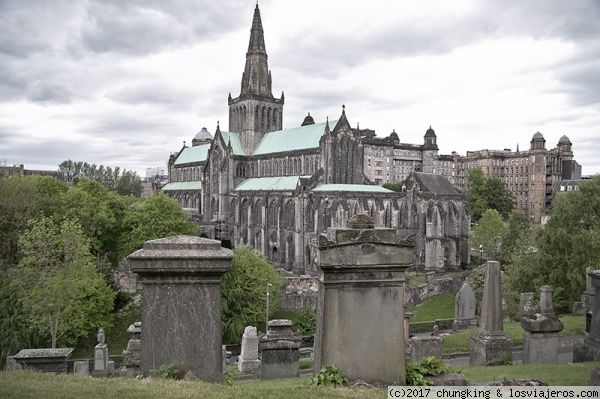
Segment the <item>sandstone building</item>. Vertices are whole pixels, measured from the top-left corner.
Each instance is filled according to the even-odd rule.
[[[240,95],[235,98],[229,95],[229,124],[227,132],[218,125],[213,136],[204,128],[194,137],[191,148],[186,146],[170,157],[168,164],[170,182],[162,189],[181,203],[182,207],[191,213],[204,236],[219,239],[232,246],[249,244],[264,254],[275,265],[300,274],[316,274],[316,269],[308,240],[330,227],[345,227],[348,219],[355,213],[367,212],[378,225],[396,229],[398,236],[413,237],[415,244],[415,264],[418,269],[436,271],[459,270],[468,264],[468,241],[470,214],[464,196],[458,193],[445,178],[435,173],[437,146],[434,130],[426,132],[424,145],[420,147],[421,166],[407,173],[402,192],[394,192],[374,184],[365,174],[365,162],[369,163],[367,154],[376,149],[374,134],[351,127],[343,106],[339,118],[316,123],[309,114],[299,126],[282,130],[284,94],[277,98],[272,95],[272,77],[269,71],[260,11],[257,4],[254,14]]]

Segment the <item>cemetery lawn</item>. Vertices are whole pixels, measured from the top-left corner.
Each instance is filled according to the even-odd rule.
[[[437,320],[439,319],[454,318],[454,314],[455,294],[449,293],[451,294],[444,294],[436,296],[418,305],[409,306],[407,310],[414,313],[410,320],[411,323],[431,321]]]
[[[180,381],[161,379],[144,379],[140,380],[120,378],[100,379],[70,375],[57,375],[29,372],[0,372],[0,388],[2,398],[55,398],[59,399],[80,398],[120,398],[124,399],[135,398],[145,399],[160,398],[242,398],[246,399],[257,398],[304,399],[313,398],[359,398],[387,397],[386,388],[332,388],[309,386],[309,378],[303,378],[262,381],[234,382],[232,386],[227,386],[196,381]]]
[[[461,352],[468,352],[470,344],[470,336],[478,330],[478,327],[473,327],[454,334],[449,335],[442,337],[443,341],[442,350],[445,354]],[[585,316],[578,316],[564,315],[566,316],[558,316],[564,325],[564,330],[559,333],[559,336],[583,335],[585,330]],[[523,346],[524,332],[519,322],[513,322],[511,323],[504,323],[504,331],[508,338],[513,339],[513,346]]]
[[[591,371],[596,367],[600,366],[600,362],[588,362],[584,363],[564,364],[541,364],[498,366],[463,367],[459,370],[467,379],[470,384],[475,385],[479,382],[487,382],[531,378],[538,379],[552,386],[587,386],[589,381]]]

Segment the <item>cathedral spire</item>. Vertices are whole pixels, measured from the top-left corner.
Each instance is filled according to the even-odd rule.
[[[267,61],[268,57],[266,51],[261,17],[259,8],[257,3],[254,12],[248,49],[246,56],[246,62],[241,85],[241,97],[247,94],[254,95],[260,95],[273,97],[271,90],[271,75],[269,70]]]

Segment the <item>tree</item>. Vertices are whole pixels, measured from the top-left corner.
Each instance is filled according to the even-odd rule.
[[[55,212],[59,204],[59,196],[68,190],[67,185],[49,176],[12,176],[3,179],[0,183],[0,271],[6,270],[10,267],[16,265],[20,257],[18,249],[18,241],[21,234],[26,228],[28,220],[38,217],[39,215],[50,216]]]
[[[140,178],[135,172],[129,171],[125,171],[118,181],[116,186],[116,190],[119,195],[140,197],[142,190],[142,183]]]
[[[78,224],[68,219],[57,225],[49,218],[43,217],[31,221],[29,227],[21,237],[20,242],[23,256],[18,265],[15,281],[19,288],[21,302],[28,317],[28,322],[43,335],[50,337],[51,347],[55,348],[59,344],[73,344],[77,338],[88,335],[92,331],[101,327],[106,328],[110,326],[115,294],[96,270],[93,257],[89,251],[88,243]]]
[[[400,192],[402,187],[402,183],[385,183],[381,186],[384,188],[391,190],[391,191]]]
[[[491,260],[496,260],[500,261],[502,257],[502,243],[508,231],[498,211],[492,209],[488,209],[482,215],[478,225],[473,228],[473,245],[478,248],[482,246],[484,253],[484,258]]]
[[[498,211],[504,220],[508,219],[511,212],[514,207],[514,198],[503,182],[499,178],[495,177],[486,178],[481,168],[474,168],[469,170],[467,177],[469,184],[469,189],[466,194],[468,203],[471,210],[471,214],[474,220],[478,221],[487,209],[493,209]]]
[[[120,251],[121,257],[125,257],[141,247],[145,241],[155,239],[184,234],[189,235],[197,235],[197,229],[194,223],[189,220],[189,216],[186,212],[182,210],[178,202],[162,193],[149,196],[138,208],[127,215],[124,221],[124,237],[121,241],[122,246]]]
[[[532,234],[532,225],[530,220],[521,210],[513,210],[507,222],[507,232],[502,241],[501,262],[505,264],[512,262],[512,259],[515,252],[520,250],[521,244],[524,240],[529,238]]]
[[[600,267],[600,176],[596,176],[590,181],[581,183],[578,190],[560,194],[553,200],[548,222],[540,232],[537,242],[537,248],[539,257],[536,272],[539,282],[550,285],[554,287],[554,307],[561,311],[568,311],[573,301],[577,300],[585,288],[585,269],[590,266],[596,268]]]
[[[240,341],[245,327],[249,325],[255,326],[266,321],[266,294],[267,282],[273,285],[269,287],[270,295],[270,315],[276,307],[283,280],[265,258],[250,246],[239,246],[234,251],[234,257],[231,264],[231,268],[223,277],[221,288],[223,338],[225,343],[235,343]]]
[[[67,174],[67,182],[77,184],[83,178],[96,181],[111,191],[115,191],[122,195],[126,195],[141,196],[142,186],[141,179],[137,173],[132,171],[123,170],[121,175],[121,170],[118,166],[113,169],[109,166],[90,164],[80,161],[76,162],[69,159],[64,161],[59,165],[59,169]]]

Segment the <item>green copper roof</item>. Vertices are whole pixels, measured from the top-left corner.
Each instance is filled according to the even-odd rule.
[[[313,189],[312,191],[343,191],[366,192],[393,193],[393,191],[376,185],[369,185],[347,184],[322,184]]]
[[[204,144],[198,146],[188,147],[184,148],[175,161],[174,165],[180,165],[189,163],[193,163],[206,161],[207,157],[208,149],[210,148],[210,144]]]
[[[163,191],[170,191],[193,190],[201,190],[202,186],[201,182],[197,181],[193,182],[174,182],[168,183],[164,186],[162,188]]]
[[[253,155],[257,155],[281,152],[315,148],[319,148],[319,141],[325,130],[326,122],[309,125],[283,130],[266,133],[261,141],[253,153]],[[328,122],[331,130],[335,127],[337,120]]]
[[[233,151],[233,155],[246,155],[241,142],[240,138],[238,134],[234,132],[220,131],[223,138],[225,145],[229,145],[230,141]]]
[[[255,190],[292,190],[296,189],[298,182],[300,178],[308,178],[311,176],[282,176],[280,177],[273,177],[255,178],[247,179],[234,189],[238,191]]]

